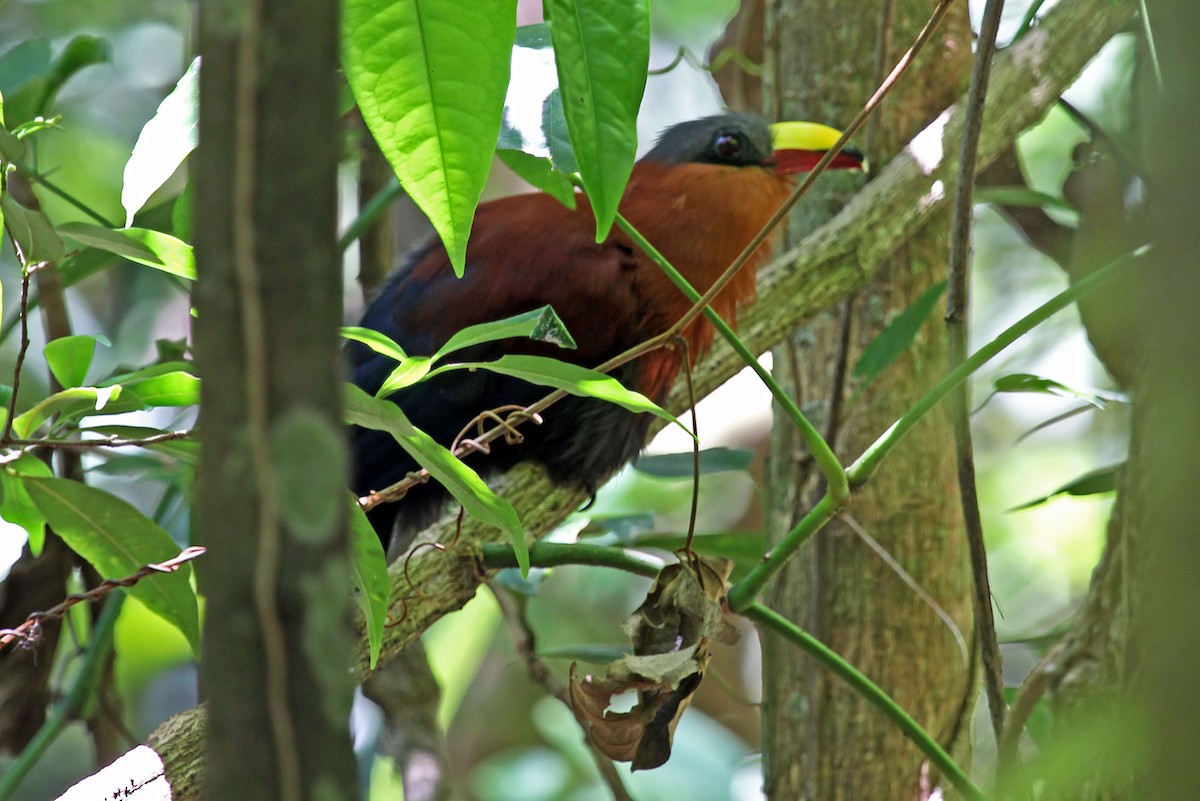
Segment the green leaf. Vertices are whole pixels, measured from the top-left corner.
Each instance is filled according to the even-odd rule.
[[[403,449],[449,491],[471,516],[504,531],[511,540],[524,576],[529,572],[529,559],[523,526],[510,503],[493,492],[477,473],[426,434],[413,426],[400,408],[389,401],[372,397],[352,384],[345,384],[347,422],[367,428],[386,431],[392,434]]]
[[[457,274],[463,274],[466,246],[475,209],[487,177],[499,131],[515,33],[516,0],[464,3],[459,0],[347,0],[344,12],[344,70],[366,123],[406,190],[428,217],[440,236]]]
[[[1060,487],[1045,495],[1012,508],[1007,511],[1019,511],[1037,506],[1059,495],[1083,496],[1108,493],[1115,491],[1118,476],[1125,463],[1121,463],[1099,469],[1085,474]]]
[[[534,384],[556,388],[578,396],[598,398],[618,405],[633,412],[647,412],[668,421],[678,423],[676,418],[640,393],[625,388],[615,379],[603,373],[547,357],[509,354],[491,362],[456,363],[437,368],[431,375],[457,369],[482,369],[522,379]]]
[[[155,253],[136,239],[128,235],[121,228],[116,230],[85,222],[67,222],[57,226],[58,233],[87,247],[92,247],[141,263],[161,267],[162,263]]]
[[[159,105],[154,115],[143,127],[124,170],[121,202],[126,211],[126,227],[131,226],[135,215],[158,189],[168,180],[197,145],[198,136],[199,86],[200,57],[196,57],[172,90]]]
[[[547,157],[541,157],[517,150],[501,149],[496,152],[500,159],[512,172],[532,186],[552,196],[569,209],[576,209],[575,188],[568,177],[554,169],[551,159]]]
[[[123,384],[126,391],[133,392],[147,407],[176,407],[197,405],[200,401],[200,379],[191,373],[184,371],[172,371]]]
[[[375,394],[378,397],[386,397],[396,391],[419,382],[429,374],[432,361],[429,356],[405,357],[393,371],[389,374]]]
[[[691,478],[694,473],[694,458],[692,452],[649,455],[639,456],[634,463],[635,469],[648,475],[663,478]],[[754,458],[754,451],[719,447],[700,450],[700,474],[706,474],[748,470]]]
[[[389,357],[399,362],[407,358],[407,354],[398,343],[379,331],[367,328],[350,326],[346,326],[339,329],[342,337],[365,345],[375,352]]]
[[[25,488],[54,531],[77,553],[91,564],[105,578],[120,579],[134,573],[144,565],[162,562],[177,556],[180,549],[164,530],[128,503],[112,495],[79,482],[64,479],[23,477]],[[186,564],[172,573],[150,576],[125,590],[183,633],[198,659],[200,651],[200,628],[196,597],[190,586],[191,568]]]
[[[1075,211],[1074,206],[1064,199],[1023,186],[982,186],[975,189],[975,202],[984,203],[992,203],[1004,206],[1020,206],[1054,208],[1066,211]]]
[[[648,0],[547,0],[544,4],[554,47],[563,109],[582,181],[596,215],[598,242],[606,238],[633,167],[637,146],[636,119],[644,91],[649,59],[650,14]]]
[[[483,343],[519,337],[550,343],[563,348],[574,349],[576,344],[563,322],[549,305],[544,307],[496,321],[470,326],[454,334],[431,358],[436,361],[455,351]]]
[[[50,371],[63,388],[77,387],[82,385],[93,360],[97,337],[88,335],[71,335],[52,340],[45,345],[43,353]]]
[[[52,55],[50,41],[44,37],[26,40],[17,44],[0,56],[0,91],[6,97],[12,95],[27,84],[48,72],[50,68]]]
[[[65,252],[65,246],[45,215],[40,212],[24,207],[8,194],[2,194],[0,198],[0,210],[3,214],[5,227],[19,247],[24,261],[26,265],[42,262],[52,262],[61,259]]]
[[[27,438],[52,416],[60,415],[63,420],[101,413],[122,413],[145,408],[141,401],[135,398],[122,398],[122,386],[105,387],[74,387],[52,394],[13,420],[13,432],[19,438]]]
[[[1098,409],[1105,409],[1109,399],[1099,394],[1089,391],[1073,388],[1055,380],[1027,373],[1016,373],[997,378],[994,383],[994,391],[998,393],[1033,393],[1046,394],[1062,397],[1073,397],[1083,400]]]
[[[154,254],[152,260],[143,260],[129,256],[130,260],[140,263],[170,274],[190,280],[196,280],[196,269],[193,248],[185,242],[169,234],[154,230],[139,228],[120,229],[122,234],[138,242]]]
[[[26,454],[0,471],[0,517],[12,524],[22,527],[27,533],[30,551],[34,557],[40,555],[44,546],[46,519],[26,491],[22,476],[51,477],[52,472],[49,466],[40,459],[30,454]]]
[[[899,358],[911,345],[920,329],[933,310],[942,293],[946,290],[947,282],[943,281],[931,287],[915,300],[911,306],[899,315],[873,340],[867,345],[854,368],[852,376],[864,383],[872,381]]]
[[[375,668],[381,652],[382,639],[386,622],[390,585],[385,554],[378,536],[356,500],[352,498],[349,516],[351,536],[351,562],[355,600],[363,614],[369,643],[369,659],[371,669]]]

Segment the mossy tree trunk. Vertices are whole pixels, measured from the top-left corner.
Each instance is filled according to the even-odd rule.
[[[866,673],[947,746],[961,753],[975,696],[970,578],[956,490],[952,431],[943,413],[932,413],[838,519],[808,543],[767,595],[768,604],[823,640]],[[948,217],[939,215],[898,249],[877,277],[843,306],[823,314],[774,351],[775,371],[848,464],[946,371],[946,341],[937,313],[898,362],[868,385],[850,375],[865,346],[914,300],[946,277]],[[764,756],[767,796],[772,799],[876,799],[880,801],[917,799],[937,778],[926,773],[921,755],[890,722],[833,676],[771,636],[764,643]],[[882,63],[890,69],[927,19],[932,5],[921,0],[896,1],[881,37],[878,4],[781,0],[766,3],[766,113],[780,119],[812,119],[844,127],[878,84],[876,42],[886,42]],[[876,165],[885,161],[961,94],[969,67],[971,46],[965,5],[959,4],[859,141]],[[772,535],[781,537],[819,498],[824,486],[791,425],[780,422],[773,437],[769,478]],[[815,196],[803,201],[792,231],[808,231],[830,216],[855,188],[852,181],[823,179]],[[935,601],[940,610],[907,585],[897,568],[867,545],[869,536]]]

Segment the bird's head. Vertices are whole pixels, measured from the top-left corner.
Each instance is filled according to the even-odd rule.
[[[677,124],[665,130],[652,150],[647,153],[643,160],[671,164],[697,163],[736,166],[758,166],[771,168],[782,175],[810,171],[840,137],[842,132],[828,126],[810,122],[782,122],[769,125],[756,116],[739,114],[722,114]],[[842,150],[829,166],[830,169],[861,169],[865,163],[861,152],[849,147]]]

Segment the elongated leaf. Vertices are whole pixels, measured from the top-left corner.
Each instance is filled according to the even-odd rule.
[[[566,176],[554,169],[551,158],[532,155],[518,150],[500,149],[497,154],[501,161],[520,178],[536,188],[552,196],[569,209],[576,209],[575,187]]]
[[[49,70],[52,56],[50,41],[45,38],[35,38],[26,40],[17,44],[0,56],[0,92],[9,97],[31,81],[44,74]]]
[[[477,473],[426,434],[413,426],[400,408],[389,401],[372,397],[352,384],[345,384],[347,422],[367,428],[386,431],[392,434],[403,449],[449,491],[472,517],[501,529],[511,540],[523,573],[528,574],[528,548],[525,542],[524,528],[510,503],[493,492]]]
[[[125,384],[125,389],[134,393],[148,407],[173,407],[197,405],[199,401],[200,389],[200,379],[187,371],[173,371]]]
[[[386,621],[390,587],[385,554],[378,536],[356,500],[352,498],[349,516],[351,536],[351,563],[354,586],[354,598],[363,615],[369,643],[369,659],[371,669],[376,666],[381,650],[382,638]]]
[[[637,148],[636,119],[644,91],[649,59],[650,16],[648,0],[548,0],[544,3],[554,47],[564,113],[582,181],[596,214],[598,243],[607,236],[632,169]]]
[[[604,373],[546,357],[523,355],[506,355],[495,361],[487,362],[456,363],[435,369],[431,375],[458,369],[482,369],[522,379],[534,384],[556,388],[577,396],[592,397],[608,401],[634,412],[647,412],[670,422],[678,422],[676,418],[640,393],[625,388],[615,379]]]
[[[347,326],[340,328],[341,337],[366,345],[375,352],[392,358],[399,362],[408,357],[399,344],[381,332],[368,328]]]
[[[422,208],[441,237],[454,268],[461,275],[464,268],[466,245],[475,209],[487,177],[499,131],[504,98],[509,79],[512,45],[514,40],[516,0],[493,0],[465,3],[458,0],[346,0],[343,31],[345,72],[365,122],[411,198]]]
[[[167,233],[143,228],[127,228],[120,231],[123,235],[138,242],[153,253],[154,258],[147,260],[126,256],[130,260],[188,280],[196,280],[196,269],[193,248],[185,242]]]
[[[65,248],[62,241],[47,218],[40,212],[26,208],[6,193],[0,196],[0,209],[3,213],[5,227],[19,247],[25,262],[29,264],[56,261],[62,258],[65,253]]]
[[[690,478],[694,472],[694,459],[691,451],[682,453],[662,454],[639,456],[633,465],[639,472],[662,478]],[[718,448],[702,449],[700,455],[700,474],[748,470],[754,458],[754,451],[719,447]]]
[[[0,470],[0,518],[25,529],[31,554],[35,557],[40,555],[44,546],[46,518],[30,497],[23,482],[23,476],[38,477],[52,477],[51,468],[40,459],[30,454],[26,454],[11,464]]]
[[[13,420],[13,433],[20,438],[27,438],[52,416],[58,414],[65,418],[74,418],[103,412],[112,413],[121,413],[145,408],[139,399],[122,399],[122,386],[106,387],[76,387],[63,390],[48,397]]]
[[[1045,495],[1012,508],[1008,511],[1018,511],[1037,506],[1059,495],[1083,496],[1113,492],[1116,488],[1117,478],[1125,463],[1121,463],[1096,470],[1079,477]]]
[[[915,300],[911,306],[898,316],[865,348],[852,373],[853,377],[865,383],[873,380],[896,361],[911,345],[920,329],[933,310],[938,300],[948,285],[943,281],[931,287]]]
[[[165,561],[177,555],[180,549],[163,529],[126,502],[110,494],[78,482],[64,479],[23,477],[25,488],[54,531],[77,553],[91,564],[104,578],[122,578],[135,572],[144,565]],[[189,564],[173,572],[144,579],[125,590],[183,633],[198,659],[200,651],[200,629],[196,597],[189,584],[191,573]]]
[[[57,226],[57,231],[62,235],[83,245],[100,249],[133,261],[161,267],[161,262],[153,251],[120,229],[112,229],[84,222],[67,222]]]
[[[994,391],[1000,393],[1033,393],[1054,395],[1060,397],[1073,397],[1083,400],[1098,409],[1106,409],[1107,399],[1101,394],[1085,390],[1073,388],[1055,380],[1027,373],[1018,373],[997,378],[994,383]]]
[[[126,227],[132,225],[134,216],[150,198],[171,176],[196,146],[198,141],[199,81],[200,58],[196,57],[172,90],[160,104],[154,115],[143,127],[124,170],[121,202],[126,211]]]
[[[544,307],[497,321],[470,326],[454,334],[431,358],[436,361],[455,351],[479,344],[517,337],[528,338],[557,345],[563,348],[574,349],[576,344],[562,321],[549,305]]]
[[[52,340],[46,344],[43,351],[49,369],[61,386],[68,388],[80,386],[84,381],[94,355],[97,338],[89,335],[72,335]]]
[[[376,393],[376,397],[386,397],[396,391],[419,382],[429,374],[432,361],[428,356],[405,357],[386,378]]]

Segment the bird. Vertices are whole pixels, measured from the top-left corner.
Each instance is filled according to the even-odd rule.
[[[507,353],[548,355],[590,368],[667,329],[684,315],[692,304],[624,233],[615,228],[597,243],[595,218],[585,193],[577,193],[574,210],[545,193],[526,193],[489,201],[478,206],[467,247],[463,278],[457,278],[442,244],[434,236],[412,251],[369,304],[359,325],[387,334],[410,355],[431,355],[459,329],[550,305],[578,344],[575,350],[561,350],[549,344],[516,339],[478,345],[454,355],[463,361],[491,361]],[[701,293],[710,287],[789,197],[796,173],[809,171],[841,135],[838,130],[816,123],[786,122],[769,125],[757,116],[728,113],[682,122],[666,129],[634,167],[618,209]],[[524,460],[540,462],[555,482],[573,484],[594,495],[599,483],[635,457],[644,445],[651,418],[598,399],[569,396],[544,412],[541,424],[525,424],[521,444],[493,443],[488,454],[472,455],[467,462],[486,476]],[[528,406],[547,394],[547,388],[482,370],[446,372],[388,396],[416,426],[447,447],[480,412],[514,405]],[[418,467],[387,432],[351,427],[352,489],[361,496],[390,486]],[[399,502],[375,505],[368,516],[386,547],[394,532],[408,538],[431,523],[446,508],[447,492],[433,481],[413,487]],[[661,403],[681,368],[680,353],[660,348],[611,372],[626,387]],[[755,296],[755,270],[770,257],[772,242],[767,240],[711,304],[729,323]],[[360,343],[349,342],[347,356],[351,381],[369,394],[377,391],[397,363]],[[712,342],[715,330],[702,316],[683,330],[688,357],[694,361]],[[831,169],[862,169],[863,155],[848,147],[829,164]]]

